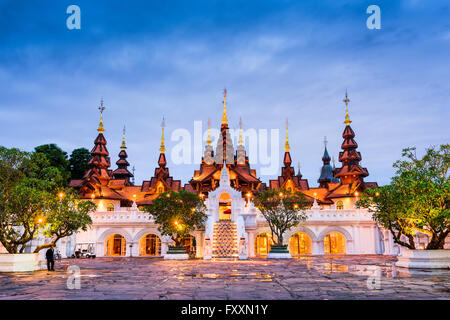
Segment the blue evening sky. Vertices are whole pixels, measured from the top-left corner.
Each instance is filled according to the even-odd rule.
[[[300,160],[304,177],[309,179],[311,187],[317,185],[323,150],[323,137],[327,135],[329,152],[336,158],[341,144],[345,108],[342,99],[348,87],[352,124],[363,160],[362,165],[368,168],[370,175],[367,180],[387,184],[393,173],[392,163],[400,157],[402,148],[415,145],[421,153],[428,146],[450,142],[450,13],[448,1],[315,1],[263,0],[192,1],[34,0],[0,0],[0,125],[2,133],[1,145],[29,150],[40,144],[56,143],[69,153],[77,147],[92,148],[99,117],[97,107],[102,96],[105,101],[105,133],[114,169],[121,142],[122,127],[126,124],[129,162],[136,167],[136,183],[152,177],[159,152],[161,118],[165,115],[169,166],[173,177],[187,184],[198,164],[174,165],[169,154],[176,141],[170,141],[171,132],[181,127],[193,133],[194,120],[206,121],[209,116],[215,129],[220,126],[222,90],[228,88],[228,117],[231,128],[237,128],[241,116],[245,128],[278,129],[283,136],[285,119],[289,117],[291,154],[295,164]],[[81,9],[81,30],[67,30],[66,25],[66,7],[76,3]],[[368,30],[366,9],[371,3],[381,7],[381,30]],[[283,140],[281,135],[279,152],[281,163]],[[260,176],[265,183],[274,176]],[[259,176],[260,165],[254,164]]]

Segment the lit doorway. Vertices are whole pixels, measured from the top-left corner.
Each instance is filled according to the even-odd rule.
[[[290,238],[289,245],[289,247],[291,255],[301,255],[312,254],[312,251],[311,238],[305,233],[300,232],[295,234]]]
[[[269,234],[265,233],[261,233],[256,237],[255,242],[255,252],[256,256],[265,256],[269,253],[270,249],[270,246],[274,244],[274,242],[272,238]]]
[[[324,239],[324,253],[327,254],[346,254],[346,240],[345,236],[338,232],[332,232],[328,234],[327,234]]]
[[[139,255],[142,256],[160,256],[161,248],[161,242],[159,238],[159,237],[154,234],[147,234],[141,238],[139,244]]]
[[[105,241],[105,255],[108,256],[125,256],[126,254],[126,241],[124,237],[119,234],[113,234],[109,236],[108,236]]]
[[[231,199],[229,195],[230,194],[224,193],[220,195],[219,204],[219,220],[224,221],[231,220],[232,213],[231,206]]]

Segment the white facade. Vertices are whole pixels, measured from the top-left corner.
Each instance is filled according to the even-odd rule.
[[[315,203],[307,212],[308,219],[286,233],[284,238],[285,244],[289,244],[291,237],[298,233],[306,234],[309,238],[311,243],[310,254],[315,255],[325,254],[325,239],[331,232],[337,232],[345,238],[345,254],[380,254],[397,255],[399,251],[398,245],[394,244],[389,232],[379,228],[366,209],[355,209],[354,200],[345,199],[345,207],[341,211],[335,207],[322,208]],[[208,217],[204,230],[193,232],[196,242],[196,257],[210,259],[212,255],[214,223],[219,221],[219,201],[224,194],[230,197],[231,204],[231,221],[237,224],[237,241],[236,245],[240,258],[250,258],[258,256],[255,243],[257,236],[265,233],[270,234],[269,225],[252,203],[241,197],[241,193],[230,187],[228,171],[222,170],[220,185],[217,189],[210,193],[205,201]],[[135,204],[130,208],[122,208],[115,202],[114,211],[108,211],[106,205],[100,202],[105,200],[97,200],[98,211],[92,214],[93,226],[86,232],[81,232],[76,235],[76,243],[94,243],[97,257],[107,256],[105,247],[108,236],[116,234],[120,235],[126,240],[126,248],[121,255],[137,257],[142,255],[142,238],[148,234],[155,234],[161,240],[161,248],[158,256],[163,256],[172,242],[169,237],[161,237],[158,227],[146,213],[139,210]],[[64,248],[61,252],[69,251]]]

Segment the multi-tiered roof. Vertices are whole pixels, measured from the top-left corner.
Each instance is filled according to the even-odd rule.
[[[281,169],[281,174],[276,180],[270,180],[268,186],[257,177],[255,169],[251,169],[244,145],[241,120],[237,146],[235,152],[228,125],[226,100],[228,96],[224,90],[223,111],[220,133],[216,149],[213,149],[210,130],[211,124],[208,120],[208,137],[206,143],[205,150],[199,170],[195,170],[192,179],[183,188],[180,180],[176,180],[170,175],[165,154],[164,131],[165,123],[163,118],[160,151],[158,159],[158,166],[149,180],[144,180],[141,186],[132,184],[133,175],[128,169],[129,165],[124,133],[117,167],[114,171],[110,170],[110,162],[106,139],[103,134],[103,115],[104,107],[102,102],[100,108],[101,114],[97,137],[94,142],[94,147],[91,152],[92,157],[89,163],[89,168],[81,180],[71,180],[71,185],[79,190],[82,198],[95,198],[120,200],[122,205],[129,206],[134,202],[138,205],[147,205],[160,194],[166,191],[176,191],[183,189],[205,196],[218,187],[223,166],[227,167],[229,174],[231,186],[244,194],[256,192],[269,188],[274,189],[282,188],[303,193],[312,204],[315,200],[320,205],[332,205],[336,199],[346,197],[354,197],[360,191],[367,187],[373,187],[377,184],[364,182],[364,178],[368,176],[368,171],[360,165],[361,155],[357,150],[358,145],[354,139],[355,134],[350,125],[351,121],[349,116],[348,107],[349,100],[347,94],[344,100],[346,106],[345,125],[343,136],[342,150],[339,154],[339,160],[343,165],[339,168],[330,165],[331,160],[326,144],[322,159],[323,163],[318,181],[319,187],[310,187],[307,179],[303,179],[299,167],[296,175],[292,164],[288,135],[288,124],[286,120],[286,136],[284,150],[283,165]]]

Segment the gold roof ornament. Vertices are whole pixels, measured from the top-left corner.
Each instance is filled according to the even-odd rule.
[[[105,130],[104,131],[103,120],[103,112],[105,109],[104,105],[103,104],[103,98],[101,98],[101,103],[99,107],[98,108],[100,111],[101,115],[99,125],[97,130],[99,133],[103,133]]]
[[[347,91],[346,89],[345,98],[343,101],[345,103],[346,107],[346,112],[344,124],[349,125],[350,125],[352,121],[350,119],[348,109],[348,103],[350,102],[350,98],[349,100],[348,97]]]
[[[286,117],[286,133],[285,144],[284,149],[287,153],[288,151],[289,153],[290,149],[288,138],[288,120]]]
[[[210,145],[212,142],[210,130],[211,125],[211,121],[209,117],[208,120],[208,134],[206,142],[207,142],[207,145]]]
[[[242,117],[240,117],[239,126],[240,124],[239,136],[238,145],[244,145],[243,136],[242,121]]]
[[[226,107],[226,99],[227,91],[225,87],[224,92],[224,100],[222,101],[223,103],[223,111],[222,124],[227,124],[228,120],[227,118]]]
[[[165,118],[163,117],[161,125],[162,130],[161,143],[159,151],[162,153],[165,153],[166,150],[164,142],[164,129],[166,125],[165,124]]]
[[[125,141],[125,137],[126,129],[124,125],[123,131],[122,144],[120,148],[122,150],[123,150],[127,149]]]

